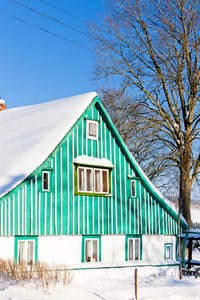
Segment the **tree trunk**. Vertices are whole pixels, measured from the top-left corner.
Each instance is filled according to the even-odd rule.
[[[180,208],[182,213],[188,224],[188,225],[190,229],[192,225],[191,216],[191,190],[190,171],[190,170],[191,148],[187,145],[181,156],[180,169]]]

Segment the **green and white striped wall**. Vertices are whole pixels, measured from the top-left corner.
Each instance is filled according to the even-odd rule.
[[[0,236],[55,235],[74,235],[125,234],[153,234],[176,235],[178,232],[178,216],[163,201],[156,193],[142,175],[116,130],[103,107],[97,97],[96,97],[90,105],[56,148],[49,156],[44,163],[40,166],[24,181],[0,200]],[[86,155],[101,159],[106,158],[111,161],[114,167],[111,173],[111,195],[106,197],[104,196],[91,196],[75,195],[74,178],[74,174],[75,170],[73,160],[80,155]],[[99,120],[99,137],[98,141],[86,139],[86,119]],[[48,192],[42,191],[42,171],[48,171],[50,175],[50,189]],[[135,180],[136,184],[137,192],[135,197],[131,197],[131,180]],[[181,226],[187,229],[187,225],[181,220]]]

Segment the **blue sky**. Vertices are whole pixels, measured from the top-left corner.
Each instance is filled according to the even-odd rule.
[[[53,100],[92,91],[96,91],[97,87],[91,80],[92,67],[94,66],[94,53],[22,22],[0,12],[0,34],[1,38],[0,57],[0,64],[1,68],[0,77],[0,97],[5,100],[8,108],[34,104]],[[0,0],[0,10],[38,26],[80,44],[91,49],[92,45],[87,36],[42,16],[21,6],[9,0]],[[51,0],[46,0],[47,2],[56,6],[88,22],[98,20],[98,16],[104,11],[102,4],[102,0],[79,0],[67,1],[59,0],[55,1]],[[46,4],[40,0],[17,0],[22,3],[48,15],[86,32],[87,30],[83,22]]]

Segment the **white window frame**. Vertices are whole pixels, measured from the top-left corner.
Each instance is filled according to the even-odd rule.
[[[98,140],[98,121],[88,120],[87,121],[86,127],[87,129],[87,139]],[[89,134],[89,128],[90,124],[92,124],[96,125],[96,135],[94,136]]]
[[[79,166],[77,171],[78,173],[77,177],[78,179],[78,192],[82,192],[93,193],[93,169],[89,167],[83,167]],[[79,189],[79,170],[82,169],[84,170],[84,189],[82,190]],[[91,191],[87,190],[87,179],[86,174],[87,170],[91,170],[92,177],[91,179],[92,183],[91,181],[92,190]]]
[[[21,261],[23,261],[27,264],[25,265],[29,265],[27,263],[28,256],[27,258],[28,252],[28,244],[29,242],[33,243],[33,256],[32,265],[36,264],[35,263],[35,241],[34,239],[30,239],[26,240],[22,239],[23,240],[18,240],[18,246],[17,261],[19,264],[19,254],[20,248],[19,244],[22,243],[26,244],[25,245],[25,254],[24,252],[25,259],[21,259]]]
[[[42,190],[45,191],[49,191],[50,189],[50,175],[48,171],[43,171],[42,174]],[[48,181],[48,188],[47,190],[44,186],[44,177],[46,173],[48,175],[47,179],[48,177],[47,183]]]
[[[131,197],[136,197],[136,181],[135,180],[131,180],[131,193]],[[132,193],[133,191],[132,187],[133,183],[135,186],[134,191],[135,189],[135,194]]]
[[[86,238],[84,241],[84,262],[99,262],[99,239],[93,238]],[[91,241],[91,254],[93,254],[93,241],[97,241],[97,255],[96,260],[92,259],[93,260],[88,261],[86,257],[86,245],[87,241]]]
[[[128,261],[132,261],[133,260],[133,261],[140,260],[140,238],[128,238]],[[135,242],[138,241],[139,241],[139,252],[138,259],[134,259],[130,259],[130,248],[129,250],[130,246],[130,241],[132,240],[133,242],[133,258],[136,257],[135,254]]]
[[[94,193],[107,194],[109,193],[109,178],[109,174],[107,169],[104,169],[94,168],[94,183],[93,185],[94,189]],[[95,191],[95,185],[96,187],[95,180],[95,173],[96,169],[98,171],[100,171],[100,191]],[[103,175],[103,171],[106,171],[107,175],[107,186],[108,190],[105,192],[103,192],[103,178],[102,173]]]

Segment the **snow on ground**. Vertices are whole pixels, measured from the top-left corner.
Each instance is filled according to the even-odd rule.
[[[74,279],[72,283],[67,287],[64,288],[60,285],[57,286],[56,290],[51,289],[50,293],[46,293],[41,289],[37,289],[33,283],[9,285],[0,283],[0,299],[4,300],[74,300],[78,299],[85,300],[125,300],[134,300],[134,282],[133,278],[111,279],[102,278],[97,280],[94,278],[89,280],[83,276],[82,280],[78,280]],[[169,276],[160,275],[160,276],[151,275],[151,276],[144,278],[138,280],[138,300],[177,300],[200,299],[200,277],[195,280],[194,276],[189,277],[185,277],[181,280],[173,278]]]

